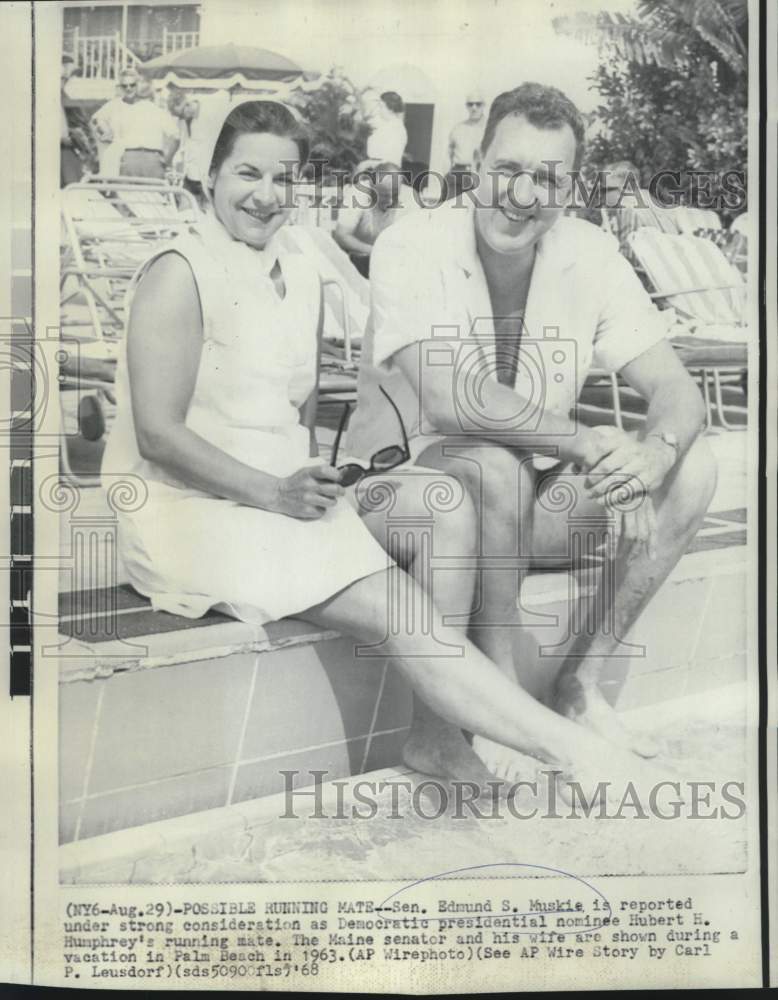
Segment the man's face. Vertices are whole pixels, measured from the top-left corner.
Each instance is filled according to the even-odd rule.
[[[558,127],[536,127],[522,115],[509,115],[500,122],[479,168],[478,208],[475,214],[477,232],[486,244],[497,253],[518,254],[529,250],[556,221],[563,212],[571,190],[571,173],[575,162],[576,144],[574,133],[568,124]]]
[[[63,84],[68,81],[75,71],[75,64],[70,61],[64,61],[61,65],[61,80]]]
[[[404,179],[402,174],[393,172],[381,172],[376,178],[374,185],[376,193],[378,207],[384,211],[393,206],[400,200]]]
[[[132,103],[136,101],[138,97],[138,81],[136,77],[132,76],[121,76],[119,83],[119,88],[121,92],[122,99],[127,103]]]
[[[466,105],[469,122],[478,122],[483,118],[484,102],[479,100],[467,100]]]

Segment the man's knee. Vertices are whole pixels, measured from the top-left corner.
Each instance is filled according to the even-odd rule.
[[[696,439],[680,461],[674,474],[668,497],[676,517],[685,524],[697,519],[707,511],[715,491],[717,480],[717,463],[712,451],[706,440],[701,437]]]

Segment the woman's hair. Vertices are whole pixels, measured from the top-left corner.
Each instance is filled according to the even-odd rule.
[[[574,168],[579,168],[583,152],[585,129],[584,122],[577,108],[564,93],[556,88],[536,83],[525,83],[511,91],[500,94],[491,105],[480,149],[485,153],[494,138],[497,127],[502,120],[511,115],[523,116],[533,125],[538,128],[560,128],[567,124],[572,129],[576,142],[576,150]]]
[[[395,113],[400,113],[404,111],[404,103],[400,95],[393,91],[387,91],[380,95],[381,99],[388,109]]]
[[[275,101],[259,100],[241,103],[230,112],[224,122],[215,145],[210,165],[210,172],[216,172],[231,153],[238,138],[241,134],[264,133],[291,139],[295,142],[298,148],[301,165],[307,161],[310,148],[310,141],[308,133],[303,123],[288,107]]]

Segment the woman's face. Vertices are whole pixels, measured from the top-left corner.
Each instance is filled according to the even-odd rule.
[[[243,133],[238,136],[231,152],[211,179],[215,215],[232,237],[258,249],[263,249],[274,234],[287,220],[293,209],[292,184],[297,177],[299,165],[299,151],[295,140],[266,133]]]

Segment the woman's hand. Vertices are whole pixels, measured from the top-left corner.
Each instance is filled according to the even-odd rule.
[[[301,519],[311,520],[320,518],[330,508],[335,506],[339,497],[343,496],[345,491],[339,483],[341,473],[332,466],[322,464],[315,466],[305,466],[290,476],[277,481],[274,497],[267,509]]]

